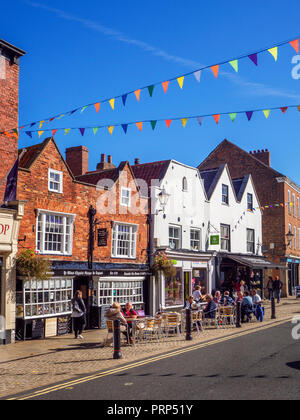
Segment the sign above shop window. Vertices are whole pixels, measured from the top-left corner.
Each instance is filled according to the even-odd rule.
[[[11,243],[12,238],[13,224],[13,220],[6,218],[0,217],[0,243],[4,244],[8,244]]]
[[[220,243],[220,236],[218,235],[211,235],[210,238],[210,245],[214,246],[215,245],[219,245]]]

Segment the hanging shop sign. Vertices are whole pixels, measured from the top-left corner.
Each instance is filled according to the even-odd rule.
[[[108,237],[108,229],[102,228],[100,229],[98,229],[98,247],[107,247]]]
[[[210,244],[211,246],[220,245],[220,235],[211,235],[210,238]]]

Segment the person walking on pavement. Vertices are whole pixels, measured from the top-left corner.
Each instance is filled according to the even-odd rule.
[[[267,284],[268,294],[268,300],[270,301],[274,296],[274,290],[273,285],[274,287],[274,282],[271,276],[269,276],[269,279]]]
[[[275,297],[277,298],[277,302],[279,305],[281,296],[283,285],[283,284],[280,280],[279,276],[276,276],[275,280],[273,284],[273,289],[275,293]]]
[[[73,300],[72,298],[73,311],[71,316],[73,319],[73,324],[75,336],[75,339],[83,339],[82,332],[85,326],[86,322],[86,307],[82,298],[82,292],[78,290],[79,291],[76,291]]]

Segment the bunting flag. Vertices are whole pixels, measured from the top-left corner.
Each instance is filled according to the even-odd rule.
[[[139,89],[134,92],[137,100],[139,103],[140,99],[141,89]]]
[[[215,119],[216,124],[219,124],[220,118],[220,114],[215,114],[217,115],[213,115],[214,121]]]
[[[298,55],[299,53],[299,39],[297,39],[295,40],[290,42],[290,45],[294,48]]]
[[[116,126],[118,127],[122,127],[125,134],[127,133],[128,127],[130,125],[136,124],[141,132],[145,123],[149,123],[154,131],[159,121],[165,121],[168,128],[169,128],[173,121],[181,121],[182,126],[185,128],[188,120],[196,119],[201,127],[202,126],[204,118],[209,117],[213,117],[217,125],[220,123],[221,116],[228,115],[233,123],[239,114],[245,114],[248,121],[251,121],[254,113],[262,113],[266,119],[269,119],[271,112],[276,110],[280,111],[280,114],[285,114],[289,108],[296,108],[300,113],[300,105],[290,105],[288,106],[282,106],[278,107],[257,109],[254,111],[241,111],[217,113],[206,115],[196,115],[185,116],[169,119],[168,118],[152,120],[139,121],[127,123],[122,123],[115,125],[107,125],[88,127],[82,127],[80,128],[76,127],[72,128],[68,127],[64,128],[48,129],[41,130],[37,129],[20,131],[16,128],[9,130],[0,132],[0,135],[4,135],[10,138],[14,136],[17,137],[23,132],[32,139],[33,133],[38,133],[39,138],[45,133],[52,132],[52,137],[59,131],[64,131],[65,135],[69,134],[71,130],[79,130],[83,137],[85,134],[86,130],[93,130],[95,135],[100,128],[108,128],[111,135]]]
[[[45,121],[41,121],[39,127],[41,129]]]
[[[154,131],[156,127],[157,123],[157,122],[158,121],[154,120],[150,122],[151,124],[152,130]]]
[[[200,70],[198,71],[197,71],[193,73],[195,78],[196,79],[198,83],[200,83],[202,71]]]
[[[268,119],[270,114],[271,110],[263,110],[264,116],[265,114],[266,119]]]
[[[165,81],[167,82],[163,82],[162,84],[164,92],[167,93],[168,88],[169,84],[169,81]]]
[[[80,112],[83,113],[88,107],[89,106],[86,106],[82,107],[82,108]]]
[[[150,85],[152,86],[148,86],[148,89],[150,97],[154,96],[153,95],[154,89],[154,85]]]
[[[126,94],[124,95],[122,95],[122,101],[124,106],[126,106],[126,103],[128,95]]]
[[[144,122],[137,122],[136,124],[140,132],[142,131],[143,123]]]
[[[253,54],[252,54],[248,56],[253,63],[257,66],[258,66],[258,57],[257,53]]]
[[[229,61],[229,63],[237,73],[238,71],[238,60],[231,60],[233,61]]]
[[[114,99],[110,99],[109,102],[110,105],[113,110],[114,110],[115,106],[115,99],[113,98]]]
[[[277,61],[278,55],[278,47],[273,47],[275,48],[272,48],[268,50],[273,57],[274,57],[275,61]]]
[[[234,122],[237,116],[237,113],[233,113],[229,114],[230,117],[232,122]]]
[[[214,65],[216,66],[211,66],[211,69],[216,79],[218,77],[219,69],[219,65]]]
[[[184,77],[185,76],[177,78],[178,83],[181,89],[183,89]]]
[[[183,127],[185,128],[188,120],[188,118],[185,118],[181,119]]]
[[[97,113],[98,113],[100,109],[100,105],[102,104],[98,103],[95,103],[94,105]]]

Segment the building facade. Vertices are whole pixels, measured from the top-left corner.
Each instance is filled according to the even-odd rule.
[[[63,158],[53,138],[49,138],[40,144],[27,148],[20,161],[18,189],[18,198],[27,202],[20,229],[20,238],[27,236],[23,246],[34,250],[42,257],[47,258],[51,261],[52,277],[47,280],[17,278],[17,333],[19,339],[34,338],[66,333],[70,331],[71,300],[75,290],[81,290],[87,309],[87,327],[98,328],[103,326],[105,308],[116,300],[122,304],[131,301],[138,308],[144,308],[147,291],[147,277],[149,273],[148,261],[148,250],[147,199],[142,198],[133,178],[130,166],[127,162],[122,162],[118,168],[112,165],[110,170],[99,168],[95,171],[88,173],[88,149],[81,146],[67,151],[67,161]]]
[[[0,39],[0,151],[1,155],[0,176],[0,344],[10,343],[14,341],[15,331],[15,282],[16,274],[15,259],[17,252],[19,223],[23,213],[23,204],[17,201],[3,203],[7,177],[17,159],[18,153],[18,140],[16,135],[7,133],[7,131],[18,127],[19,91],[19,60],[26,52]]]
[[[225,139],[199,166],[200,171],[212,169],[218,166],[227,163],[232,178],[240,178],[247,174],[251,174],[263,212],[262,223],[262,246],[263,254],[276,265],[284,266],[286,269],[280,273],[276,268],[270,274],[274,276],[279,274],[284,284],[283,294],[294,294],[295,288],[299,283],[299,270],[300,244],[299,240],[300,230],[300,188],[286,176],[274,170],[271,166],[270,152],[267,150],[261,150],[248,153]],[[290,232],[293,236],[287,236]]]

